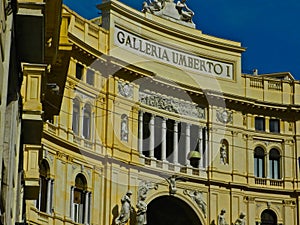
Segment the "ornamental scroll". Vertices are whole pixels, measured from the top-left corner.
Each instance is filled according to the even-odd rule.
[[[200,119],[205,119],[205,109],[200,107],[195,103],[182,100],[173,98],[168,96],[160,95],[160,94],[148,91],[144,91],[146,92],[140,92],[139,95],[139,101],[143,104],[153,107],[182,115]]]

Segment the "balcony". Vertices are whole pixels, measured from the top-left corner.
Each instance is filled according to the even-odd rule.
[[[164,161],[153,158],[142,156],[141,155],[141,160],[144,165],[145,163],[145,165],[153,168],[160,169],[171,172],[178,172],[183,174],[190,175],[199,176],[203,178],[206,177],[206,173],[205,168],[201,167],[197,168],[176,163],[177,164],[172,163],[168,161]]]
[[[284,185],[284,181],[281,179],[274,179],[264,178],[260,178],[256,177],[255,180],[255,184],[261,186],[268,186],[283,187]]]

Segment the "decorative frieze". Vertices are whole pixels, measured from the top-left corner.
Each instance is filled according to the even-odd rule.
[[[148,91],[144,91],[139,93],[139,101],[143,104],[170,112],[175,113],[182,115],[200,119],[205,119],[205,109],[200,107],[195,103],[182,100],[163,95],[153,92]]]

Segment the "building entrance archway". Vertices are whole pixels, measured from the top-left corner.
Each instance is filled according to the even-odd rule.
[[[274,211],[270,210],[271,209],[267,209],[263,211],[261,215],[261,225],[277,225],[277,217]]]
[[[148,204],[147,215],[147,225],[187,225],[185,224],[194,225],[202,225],[201,221],[194,210],[185,202],[173,196],[162,196],[153,200]]]

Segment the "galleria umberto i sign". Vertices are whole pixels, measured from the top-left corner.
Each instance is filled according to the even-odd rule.
[[[117,27],[115,27],[114,41],[115,45],[122,48],[134,53],[148,57],[158,61],[173,65],[182,69],[192,71],[198,73],[200,72],[206,74],[229,79],[233,79],[233,66],[231,63],[227,63],[209,59],[174,49],[142,38],[126,31]]]

